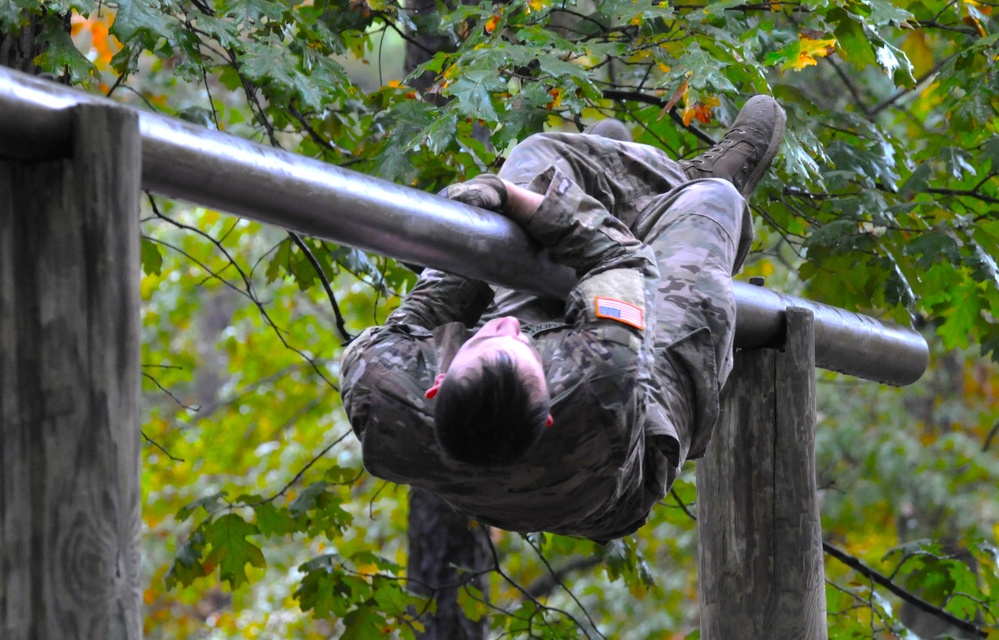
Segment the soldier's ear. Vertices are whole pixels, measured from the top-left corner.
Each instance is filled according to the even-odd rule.
[[[436,396],[439,391],[441,385],[445,378],[445,374],[441,373],[436,376],[434,382],[432,386],[426,390],[425,395],[426,399],[432,399]]]
[[[554,422],[553,420],[553,416],[549,413],[546,420],[546,427],[550,427],[552,426]]]

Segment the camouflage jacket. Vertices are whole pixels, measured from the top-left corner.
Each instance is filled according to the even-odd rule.
[[[353,429],[362,443],[364,465],[374,476],[427,489],[484,523],[515,531],[545,531],[602,540],[623,536],[638,528],[665,491],[663,473],[646,474],[643,423],[647,406],[646,393],[651,367],[657,269],[651,249],[637,240],[625,225],[554,167],[538,176],[530,188],[546,197],[527,225],[528,233],[547,247],[554,259],[575,269],[580,278],[567,300],[563,320],[524,327],[541,356],[551,397],[554,423],[525,457],[506,467],[485,468],[458,463],[441,453],[433,433],[433,401],[423,397],[437,373],[445,369],[494,296],[487,284],[432,270],[425,271],[414,289],[384,325],[367,329],[346,349],[341,366],[341,398]]]

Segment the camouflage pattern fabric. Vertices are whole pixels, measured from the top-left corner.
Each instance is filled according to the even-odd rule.
[[[579,134],[538,134],[514,149],[500,175],[546,196],[525,228],[559,261],[574,268],[581,278],[565,303],[502,290],[495,292],[485,284],[429,269],[384,326],[367,329],[345,352],[341,370],[341,394],[351,425],[361,441],[365,466],[375,476],[428,489],[484,523],[515,531],[548,531],[606,541],[635,531],[672,482],[685,458],[702,452],[717,414],[718,392],[730,369],[734,318],[731,272],[741,258],[747,206],[731,184],[714,179],[687,182],[676,164],[655,148]],[[481,320],[503,315],[517,315],[540,353],[551,395],[554,423],[526,457],[507,467],[488,469],[458,463],[441,454],[433,435],[433,402],[422,395]],[[642,310],[642,329],[601,315],[596,298],[615,300]]]

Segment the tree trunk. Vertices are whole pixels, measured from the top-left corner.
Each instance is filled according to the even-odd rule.
[[[44,50],[43,44],[38,42],[37,38],[42,31],[46,21],[58,21],[62,23],[62,28],[69,34],[70,26],[68,14],[64,16],[48,13],[43,8],[43,13],[30,16],[19,32],[15,33],[6,33],[0,30],[0,65],[37,76],[42,70],[33,62]],[[64,75],[56,80],[68,84],[68,76]]]
[[[411,487],[409,494],[408,544],[409,554],[407,571],[411,587],[415,592],[436,598],[436,613],[425,613],[421,620],[425,626],[425,631],[417,636],[423,640],[484,640],[488,627],[488,618],[484,616],[478,621],[468,620],[457,601],[459,587],[465,580],[455,567],[462,567],[474,572],[482,572],[490,566],[489,530],[485,525],[475,524],[429,492]],[[433,56],[435,52],[448,48],[451,44],[448,38],[438,34],[409,33],[413,41],[406,44],[406,73],[410,72]],[[406,6],[419,26],[419,17],[437,9],[435,0],[408,0]],[[468,584],[477,588],[484,597],[488,597],[487,582],[483,574],[468,580]],[[433,74],[424,74],[413,83],[418,90],[425,92],[434,82]]]
[[[468,620],[458,602],[458,596],[466,584],[475,588],[485,597],[487,593],[486,574],[480,573],[490,565],[490,550],[487,539],[488,527],[470,522],[433,494],[416,488],[411,488],[409,494],[409,546],[408,573],[410,589],[421,595],[434,597],[437,604],[436,612],[420,617],[426,629],[419,637],[428,640],[478,640],[486,637],[488,617],[484,616],[478,621]],[[466,568],[470,574],[457,568]]]

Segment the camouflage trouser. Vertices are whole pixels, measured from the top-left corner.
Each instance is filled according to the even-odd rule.
[[[583,134],[548,133],[531,136],[513,150],[499,176],[526,187],[537,174],[554,164],[628,226],[634,235],[652,248],[658,263],[661,281],[657,291],[655,336],[656,376],[648,389],[650,410],[667,412],[663,419],[675,425],[678,442],[659,443],[674,464],[681,464],[686,457],[702,455],[717,415],[718,393],[731,371],[735,316],[735,306],[731,275],[740,267],[753,236],[747,203],[731,183],[718,179],[688,180],[676,162],[654,147]],[[511,314],[530,324],[562,319],[563,303],[501,288],[483,320]],[[646,436],[655,443],[657,428],[646,425]]]

